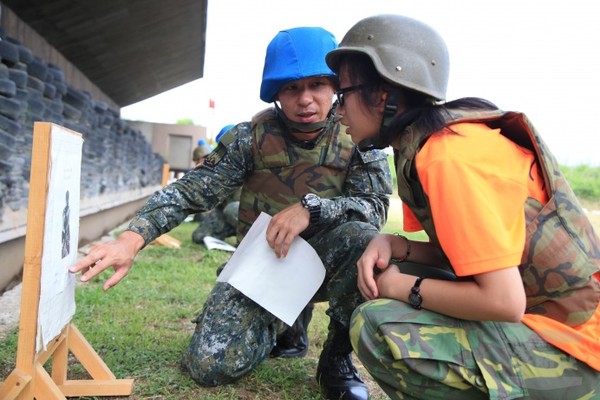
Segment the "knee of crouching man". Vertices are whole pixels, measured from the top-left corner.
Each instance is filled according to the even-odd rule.
[[[187,372],[190,377],[197,383],[202,386],[211,387],[227,384],[237,379],[238,378],[232,375],[227,367],[222,363],[217,361],[215,356],[202,357],[187,349],[182,356],[181,365],[182,369]]]

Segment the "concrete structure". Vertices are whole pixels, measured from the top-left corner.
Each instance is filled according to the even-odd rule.
[[[184,171],[194,144],[206,135],[204,127],[135,123],[148,142],[119,118],[121,108],[199,78],[203,76],[207,7],[206,0],[86,0],[0,0],[0,37],[11,38],[0,47],[17,47],[28,54],[12,54],[16,59],[0,59],[3,74],[27,79],[20,91],[23,95],[36,90],[40,117],[31,115],[32,106],[31,99],[21,98],[14,94],[1,93],[17,108],[11,118],[3,118],[4,123],[16,129],[12,132],[4,126],[0,137],[10,141],[21,157],[16,165],[13,158],[0,160],[0,173],[8,172],[0,177],[0,251],[3,261],[0,265],[0,293],[18,279],[23,261],[27,209],[19,201],[27,198],[32,124],[36,120],[57,121],[84,134],[84,165],[82,169],[82,180],[86,185],[81,201],[80,245],[96,239],[130,218],[152,192],[160,188],[162,176],[148,176],[159,154]],[[59,97],[46,97],[54,83],[34,74],[33,63],[63,75],[60,83],[66,91]],[[131,168],[130,162],[147,163],[142,167]],[[139,149],[140,154],[128,156],[131,148]],[[60,110],[49,113],[51,106],[61,106]],[[80,102],[85,109],[74,109],[73,105]],[[104,158],[110,159],[106,164],[96,168]],[[117,189],[109,185],[118,181]]]
[[[207,0],[85,0],[0,0],[1,12],[1,26],[12,36],[18,39],[42,59],[57,65],[64,71],[69,83],[82,90],[87,90],[85,79],[105,94],[105,99],[92,92],[94,98],[113,101],[120,107],[130,105],[191,81],[203,77],[206,29]],[[85,78],[72,74],[70,68],[79,71]]]
[[[153,150],[161,155],[169,164],[170,169],[175,173],[183,172],[193,168],[192,155],[193,149],[201,138],[208,141],[206,127],[194,125],[180,125],[153,123],[140,121],[126,121],[130,126],[141,131],[151,145]]]

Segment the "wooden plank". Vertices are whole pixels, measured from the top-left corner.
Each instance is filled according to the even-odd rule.
[[[122,379],[118,380],[85,380],[71,381],[67,380],[64,384],[59,386],[59,388],[64,395],[68,397],[97,396],[128,396],[132,393],[133,385],[133,379]]]
[[[68,335],[69,325],[63,330],[63,334],[59,335],[64,338],[57,345],[55,349],[52,354],[52,366],[51,375],[52,379],[56,385],[60,385],[64,383],[67,379],[68,363]]]
[[[5,380],[0,387],[0,399],[5,400],[13,400],[17,399],[20,394],[27,388],[32,379],[31,375],[17,369],[14,369],[11,373]]]
[[[33,386],[33,394],[35,399],[44,400],[66,400],[65,396],[55,384],[51,378],[41,364],[37,364],[35,368],[35,374]]]
[[[51,132],[51,124],[35,122],[34,129],[30,181],[30,187],[25,248],[19,330],[16,368],[32,376],[34,372],[34,363],[36,352],[36,340],[38,313],[41,285],[41,266],[44,238],[45,218],[48,182]]]
[[[167,186],[169,179],[170,171],[170,167],[168,163],[164,163],[166,164],[163,164],[162,181],[162,185],[163,187]]]

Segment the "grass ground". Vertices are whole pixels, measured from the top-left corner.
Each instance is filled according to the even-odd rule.
[[[288,360],[268,359],[246,377],[232,384],[215,388],[201,388],[179,369],[179,359],[190,338],[194,325],[191,321],[199,311],[215,280],[215,269],[229,257],[229,253],[218,251],[207,251],[204,247],[193,244],[190,239],[196,223],[184,223],[169,234],[182,242],[182,247],[176,250],[157,245],[150,246],[138,255],[135,266],[129,276],[107,293],[102,291],[101,285],[106,275],[90,283],[78,285],[76,292],[77,310],[73,322],[117,377],[135,379],[134,391],[128,400],[213,400],[218,399],[241,400],[287,400],[321,399],[314,377],[321,346],[326,336],[327,321],[325,303],[317,304],[309,330],[310,348],[306,358]],[[15,328],[0,344],[0,381],[4,380],[15,367],[17,332]],[[384,230],[388,232],[401,232],[400,205],[395,199],[388,223]],[[357,361],[358,367],[370,388],[373,400],[388,399]],[[69,364],[69,378],[74,379],[88,379],[83,367],[74,359]],[[592,213],[591,217],[597,231],[600,232],[600,215]],[[83,397],[87,400],[104,398],[98,397]],[[104,399],[125,399],[111,396]],[[411,235],[415,240],[423,237]]]
[[[328,320],[325,314],[326,303],[317,304],[309,329],[310,347],[308,355],[302,359],[268,359],[246,377],[232,384],[215,388],[201,388],[180,370],[179,363],[180,357],[194,329],[193,319],[199,311],[215,281],[215,269],[231,255],[222,251],[208,251],[190,240],[196,223],[184,223],[169,234],[183,243],[181,249],[173,249],[158,245],[149,246],[137,256],[135,266],[127,277],[107,293],[103,292],[101,286],[109,273],[103,274],[92,282],[78,285],[76,292],[77,311],[72,321],[118,378],[134,378],[134,391],[129,400],[192,400],[224,399],[235,400],[262,400],[266,399],[315,400],[322,399],[314,377],[321,347],[326,335]],[[15,367],[17,332],[15,328],[0,345],[0,381],[4,380]],[[89,379],[85,369],[73,358],[69,364],[69,379]],[[362,374],[366,379],[375,400],[387,398],[369,378],[367,372],[359,365]],[[103,397],[83,397],[82,399],[104,399]]]

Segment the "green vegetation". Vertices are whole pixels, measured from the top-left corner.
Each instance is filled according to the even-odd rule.
[[[592,167],[585,165],[578,165],[580,166],[573,167],[561,166],[561,171],[562,171],[574,192],[583,203],[596,203],[600,201],[600,167]]]
[[[188,118],[184,119],[181,119],[177,120],[176,124],[179,125],[194,125],[194,121],[192,119]]]
[[[104,399],[153,400],[212,400],[216,399],[241,400],[287,399],[292,400],[318,400],[322,399],[314,377],[321,347],[325,339],[328,321],[325,313],[326,303],[317,304],[309,329],[310,347],[308,355],[302,359],[268,359],[246,377],[232,384],[214,388],[201,388],[179,368],[180,356],[188,343],[195,325],[191,321],[198,313],[215,281],[217,267],[229,258],[230,253],[216,250],[208,251],[190,240],[197,223],[183,224],[171,232],[171,236],[181,241],[181,248],[173,249],[153,244],[140,253],[130,274],[109,292],[103,292],[101,285],[110,273],[106,272],[92,282],[77,285],[76,294],[77,310],[73,322],[117,378],[134,378],[134,393],[128,398],[108,397]],[[0,344],[0,382],[15,368],[17,341],[16,328]],[[72,357],[69,365],[70,379],[89,379],[84,368]],[[369,379],[373,400],[381,400],[388,397]],[[360,366],[363,377],[368,378],[368,373]]]

